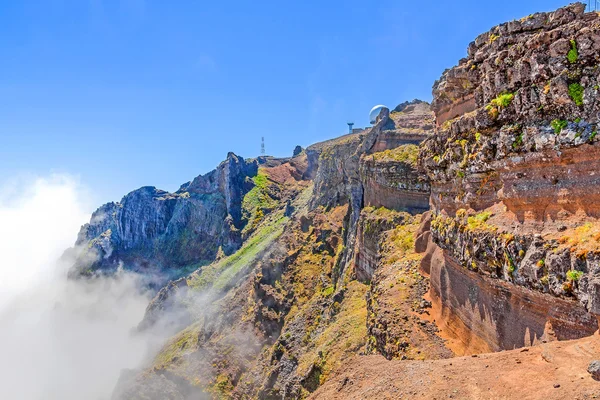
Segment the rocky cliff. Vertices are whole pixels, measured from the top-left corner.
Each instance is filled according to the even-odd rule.
[[[435,85],[433,105],[439,132],[422,146],[421,160],[432,182],[431,201],[435,215],[432,225],[432,241],[442,250],[438,262],[430,264],[434,294],[451,319],[455,317],[481,336],[493,349],[510,348],[535,342],[551,334],[564,339],[589,335],[598,328],[594,316],[599,315],[600,287],[598,260],[598,216],[594,200],[598,189],[596,177],[598,105],[596,101],[597,59],[600,48],[600,19],[596,13],[584,13],[584,4],[575,4],[551,13],[540,13],[495,27],[469,45],[467,58],[445,73]]]
[[[568,365],[561,374],[583,380],[581,385],[564,384],[584,397],[593,392],[594,381],[578,372],[598,346],[598,335],[563,346],[550,342],[591,336],[598,328],[600,296],[600,225],[594,199],[598,196],[596,126],[600,109],[596,101],[600,17],[577,3],[550,13],[540,13],[495,27],[468,46],[468,56],[434,83],[432,105],[417,100],[382,110],[374,125],[363,131],[295,150],[293,158],[244,160],[232,154],[215,171],[197,178],[172,194],[149,188],[138,189],[118,203],[102,206],[79,234],[77,271],[85,275],[122,266],[142,273],[159,272],[175,279],[158,291],[138,329],[149,330],[167,327],[174,333],[144,370],[124,372],[113,399],[261,398],[368,398],[447,394],[453,375],[461,379],[450,396],[487,398],[478,383],[499,398],[513,398],[520,394],[514,385],[493,385],[485,369],[495,362],[492,374],[510,371],[511,381],[538,371],[547,379],[559,379],[557,360]],[[444,360],[453,357],[537,345],[545,345],[522,352],[543,357],[543,362],[517,352]],[[536,387],[529,398],[548,397],[548,388]],[[517,356],[517,367],[507,360]]]
[[[121,266],[126,269],[142,273],[159,284],[172,277],[191,272],[199,266],[210,263],[220,251],[227,255],[238,249],[242,242],[242,230],[248,222],[242,214],[242,199],[255,185],[251,178],[257,176],[259,164],[258,160],[246,160],[231,153],[216,169],[185,184],[175,194],[151,187],[144,187],[127,194],[120,202],[105,204],[93,213],[90,222],[81,228],[74,250],[78,260],[72,273],[89,275],[97,271],[111,271]]]

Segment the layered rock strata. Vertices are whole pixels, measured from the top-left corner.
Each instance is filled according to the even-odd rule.
[[[423,143],[420,157],[432,183],[431,204],[434,212],[431,233],[434,244],[430,249],[432,290],[449,318],[455,317],[481,337],[495,350],[522,346],[550,336],[563,339],[587,336],[599,327],[594,316],[600,314],[600,270],[597,259],[600,252],[598,212],[594,200],[598,197],[596,128],[600,106],[596,99],[598,76],[596,72],[600,47],[600,17],[595,13],[584,13],[585,5],[577,3],[550,13],[540,13],[495,27],[469,44],[468,57],[446,72],[433,88],[434,100],[432,104],[438,127],[437,134]],[[437,258],[432,255],[440,248]]]

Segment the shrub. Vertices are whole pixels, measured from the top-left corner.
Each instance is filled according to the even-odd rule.
[[[514,93],[510,93],[506,92],[508,93],[502,93],[500,94],[495,98],[491,100],[490,104],[499,108],[504,108],[511,104],[512,101],[514,97]]]
[[[515,140],[512,145],[513,149],[517,149],[519,147],[523,145],[523,135],[522,133],[518,133],[520,134],[516,136]]]
[[[568,61],[572,64],[577,62],[578,58],[578,53],[575,40],[571,40],[570,43],[571,45],[571,49],[568,51],[567,56]]]
[[[551,126],[554,130],[555,134],[559,134],[568,124],[569,123],[565,120],[553,119],[555,120],[551,121]]]
[[[582,86],[578,83],[573,83],[569,85],[568,90],[569,95],[574,102],[575,102],[577,106],[582,106],[583,104],[583,96],[584,90]]]
[[[568,280],[574,282],[576,282],[580,280],[583,275],[583,271],[571,270],[566,273],[566,275]]]
[[[491,213],[487,211],[485,211],[472,216],[468,217],[467,222],[469,229],[474,230],[472,229],[483,228],[487,225],[486,224],[487,220],[491,217]]]

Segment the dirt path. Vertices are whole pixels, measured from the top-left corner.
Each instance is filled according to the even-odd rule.
[[[337,372],[335,377],[314,393],[311,399],[481,399],[489,400],[512,399],[525,400],[600,399],[600,382],[593,380],[587,372],[589,362],[600,357],[600,336],[596,334],[591,337],[572,341],[554,342],[521,349],[442,360],[424,361],[388,361],[380,356],[357,356]]]

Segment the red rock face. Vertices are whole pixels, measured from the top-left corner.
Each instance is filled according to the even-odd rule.
[[[378,161],[368,156],[361,159],[360,170],[364,191],[364,200],[365,206],[383,207],[399,211],[406,211],[414,214],[423,212],[429,209],[429,197],[430,187],[426,176],[408,163],[390,160],[386,161]]]
[[[434,115],[429,104],[415,99],[414,101],[401,104],[392,111],[389,115],[389,120],[385,127],[379,134],[375,142],[370,150],[371,153],[383,151],[407,144],[413,144],[418,145],[426,138],[434,133]]]
[[[594,315],[600,315],[600,181],[597,176],[600,166],[600,148],[596,138],[599,120],[597,57],[600,50],[600,19],[597,13],[584,14],[584,4],[577,3],[550,13],[540,13],[495,27],[470,44],[467,58],[445,73],[434,86],[432,107],[438,128],[435,135],[422,144],[420,160],[430,179],[433,216],[430,246],[422,269],[431,271],[432,299],[439,303],[445,319],[460,323],[495,350],[528,345],[543,337],[568,340],[590,334],[599,327]]]
[[[430,281],[432,301],[437,302],[441,308],[442,318],[450,328],[458,323],[464,323],[473,335],[484,340],[492,351],[498,351],[537,344],[542,341],[575,339],[591,335],[598,329],[597,320],[582,307],[568,300],[552,297],[499,280],[489,278],[465,269],[446,252],[440,251],[432,256]],[[465,333],[458,331],[457,336]],[[469,338],[462,338],[468,342]]]

